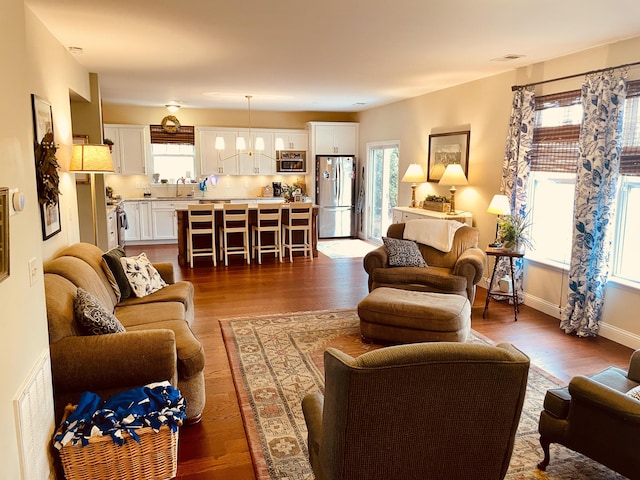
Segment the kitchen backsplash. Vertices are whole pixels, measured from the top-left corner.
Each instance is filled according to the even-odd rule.
[[[113,195],[119,195],[123,198],[142,198],[147,190],[153,197],[166,196],[175,196],[177,190],[181,196],[185,196],[193,192],[195,197],[206,198],[250,198],[262,196],[263,187],[274,182],[280,182],[284,184],[292,184],[302,180],[309,186],[308,175],[234,176],[217,176],[218,184],[214,187],[208,184],[206,192],[201,192],[198,183],[186,184],[180,183],[176,188],[176,184],[153,184],[151,177],[143,175],[105,175],[105,183],[113,188]]]

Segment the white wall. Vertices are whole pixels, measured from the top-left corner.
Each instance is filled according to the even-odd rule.
[[[360,158],[366,158],[366,143],[400,138],[400,176],[411,163],[420,162],[426,170],[429,134],[470,129],[469,186],[457,188],[456,207],[473,213],[474,224],[480,231],[480,247],[484,247],[493,240],[495,233],[496,217],[485,212],[493,195],[499,191],[503,159],[512,99],[511,86],[541,81],[639,61],[640,37],[534,65],[404,101],[362,112],[359,117]],[[640,311],[640,290],[610,283],[607,288],[601,335],[634,348],[640,348],[640,322],[637,315],[628,313]],[[566,302],[566,277],[561,271],[528,262],[525,271],[526,303],[551,315],[559,317],[559,305]],[[542,85],[536,88],[536,94],[540,95],[580,88],[581,78]],[[449,195],[447,188],[433,183],[423,183],[417,190],[418,201],[430,194]],[[410,185],[400,183],[398,205],[409,205],[411,197]],[[640,78],[640,67],[630,70],[630,78]]]
[[[3,0],[0,28],[3,40],[0,45],[0,61],[4,67],[0,82],[0,104],[4,113],[0,117],[0,185],[19,189],[25,194],[26,206],[24,211],[10,218],[10,277],[0,284],[0,304],[2,308],[2,337],[0,351],[0,368],[2,372],[3,387],[0,391],[0,407],[4,413],[0,421],[0,462],[2,466],[1,478],[20,479],[16,430],[13,412],[13,401],[40,355],[48,349],[48,337],[41,263],[60,247],[74,241],[77,236],[77,222],[63,214],[62,233],[46,242],[42,241],[40,220],[36,190],[30,93],[35,93],[48,100],[53,105],[56,142],[60,144],[59,161],[68,162],[70,143],[69,88],[82,92],[84,79],[87,75],[59,43],[52,38],[21,0]],[[63,212],[75,201],[75,186],[71,185],[67,174],[62,174]],[[40,268],[36,284],[30,286],[27,264],[33,257]]]

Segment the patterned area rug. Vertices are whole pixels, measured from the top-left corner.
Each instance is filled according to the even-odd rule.
[[[220,321],[256,473],[257,480],[312,480],[313,476],[308,460],[306,427],[301,408],[301,400],[307,393],[324,390],[323,353],[328,346],[337,348],[355,357],[378,347],[360,342],[358,318],[355,310],[334,310],[273,315]],[[552,445],[552,461],[546,472],[537,471],[536,465],[542,458],[542,451],[538,440],[537,425],[546,390],[558,386],[558,382],[533,364],[529,374],[527,392],[507,479],[512,480],[537,479],[620,479],[624,478],[585,457],[560,446]],[[474,332],[470,342],[492,343]]]

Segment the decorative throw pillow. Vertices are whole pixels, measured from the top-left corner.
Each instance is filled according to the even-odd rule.
[[[635,399],[640,401],[640,386],[637,386],[627,392],[626,394],[631,397]]]
[[[143,297],[163,288],[166,284],[155,267],[151,263],[144,252],[134,257],[122,257],[120,261],[131,288],[136,297]]]
[[[110,312],[103,307],[95,296],[81,288],[78,288],[74,302],[74,311],[76,320],[80,325],[82,331],[88,335],[96,335],[125,332],[125,329],[118,319]]]
[[[124,248],[119,246],[110,250],[103,255],[103,268],[119,301],[127,299],[133,294],[128,280],[121,263],[120,259],[125,256]]]
[[[382,237],[388,256],[389,265],[393,267],[404,266],[427,267],[427,264],[422,255],[416,242],[409,240],[405,240],[387,237]]]

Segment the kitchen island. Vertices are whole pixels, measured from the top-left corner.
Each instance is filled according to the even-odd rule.
[[[187,234],[188,227],[187,212],[187,208],[176,208],[177,217],[178,243],[178,261],[180,266],[185,266],[189,264],[187,253]],[[317,224],[318,206],[314,205],[312,212],[312,250],[314,258],[318,256],[317,245]],[[251,231],[251,226],[257,224],[257,203],[249,203],[249,228]],[[222,224],[222,216],[223,204],[214,203],[216,225]],[[289,203],[283,203],[282,214],[283,221],[288,220],[289,208]],[[201,200],[200,204],[207,202]],[[216,236],[216,242],[218,242],[218,236]]]

